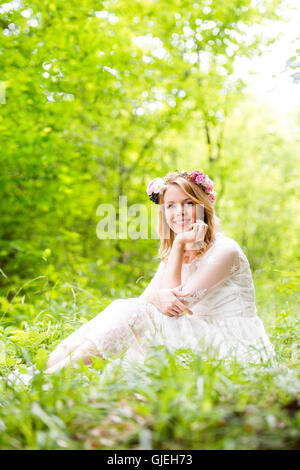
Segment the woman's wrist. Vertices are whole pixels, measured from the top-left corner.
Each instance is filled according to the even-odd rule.
[[[160,287],[163,289],[173,288],[181,284],[181,271],[184,255],[184,245],[180,239],[175,238],[172,245],[171,251],[168,258],[166,269],[162,278]]]
[[[185,242],[177,236],[174,240],[173,244],[179,249],[183,251],[184,251],[185,247]]]

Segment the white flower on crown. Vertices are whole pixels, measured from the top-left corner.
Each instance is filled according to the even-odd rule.
[[[150,195],[153,193],[160,193],[160,192],[164,185],[165,184],[163,179],[159,177],[157,177],[150,181],[147,187],[147,194]]]

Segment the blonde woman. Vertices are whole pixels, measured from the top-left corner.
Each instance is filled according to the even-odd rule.
[[[256,363],[275,359],[275,352],[257,312],[255,301],[255,291],[250,267],[246,256],[236,241],[222,233],[219,220],[214,211],[215,194],[213,181],[201,171],[184,171],[170,172],[163,178],[156,178],[149,182],[147,192],[150,199],[159,206],[158,232],[160,237],[159,257],[161,261],[153,278],[145,290],[138,298],[116,299],[94,318],[62,341],[50,355],[46,372],[52,373],[71,363],[81,360],[87,364],[92,363],[92,356],[99,356],[105,359],[120,357],[125,361],[142,361],[151,343],[163,345],[173,352],[178,348],[189,348],[200,354],[209,354],[219,359],[233,358],[239,361]]]

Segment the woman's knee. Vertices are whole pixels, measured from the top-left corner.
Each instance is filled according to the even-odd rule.
[[[98,350],[96,345],[92,340],[85,338],[87,339],[84,339],[80,346],[76,349],[74,354],[77,356],[77,355],[81,355],[81,356],[94,354],[98,352]]]
[[[50,354],[47,364],[48,368],[53,366],[55,365],[62,360],[69,354],[73,352],[76,349],[77,345],[67,345],[59,344]]]
[[[98,349],[96,345],[93,341],[89,339],[85,339],[78,349],[76,349],[73,355],[70,360],[74,359],[75,361],[82,360],[84,364],[88,365],[92,363],[92,356],[97,356],[103,358],[101,359],[105,359],[101,354]]]

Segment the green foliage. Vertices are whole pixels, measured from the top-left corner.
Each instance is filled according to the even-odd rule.
[[[135,449],[149,447],[156,449],[299,449],[299,421],[300,417],[299,382],[299,325],[298,312],[299,296],[296,290],[283,291],[280,278],[275,282],[265,270],[255,274],[258,312],[264,323],[277,354],[277,363],[241,365],[233,361],[219,361],[206,356],[196,356],[189,350],[178,350],[172,355],[163,347],[151,348],[144,364],[126,369],[117,359],[108,363],[95,356],[90,366],[78,364],[51,375],[44,372],[49,353],[61,340],[102,309],[105,303],[100,304],[97,297],[86,291],[65,286],[49,287],[32,307],[37,314],[28,319],[25,303],[19,317],[20,327],[10,326],[0,328],[0,368],[1,372],[0,425],[0,449]],[[22,376],[34,364],[38,370],[29,383],[22,381]],[[5,322],[13,324],[14,308],[10,308]]]
[[[109,269],[115,283],[120,261],[124,263],[129,249],[129,260],[141,268],[151,257],[138,261],[145,245],[139,240],[134,252],[131,240],[98,240],[95,233],[97,223],[96,210],[100,203],[111,203],[117,206],[120,194],[128,196],[128,204],[146,202],[145,185],[148,177],[166,173],[174,164],[206,166],[206,152],[198,149],[205,144],[203,130],[212,141],[215,133],[219,137],[208,145],[208,158],[214,158],[214,147],[220,148],[223,125],[240,97],[243,83],[232,79],[234,60],[238,57],[250,57],[259,52],[259,46],[268,41],[260,32],[255,33],[250,44],[246,34],[253,24],[263,24],[264,20],[278,18],[277,8],[282,2],[278,0],[267,1],[264,12],[250,0],[211,1],[209,7],[202,2],[186,1],[140,2],[110,1],[86,0],[79,5],[75,0],[61,1],[27,0],[18,9],[2,10],[0,44],[1,57],[0,78],[5,85],[6,103],[0,106],[0,168],[1,190],[0,266],[7,277],[14,276],[30,279],[40,274],[54,275],[55,268],[68,269],[65,277],[76,275],[98,276],[98,286],[106,275],[104,269]],[[190,154],[186,155],[186,140],[191,148],[196,147]],[[119,281],[122,286],[129,273],[124,273]],[[148,250],[153,254],[157,246],[152,242]],[[195,130],[192,140],[185,133]],[[220,177],[218,169],[214,169],[217,182]],[[94,258],[87,267],[86,258]],[[97,266],[97,259],[102,259],[102,264]]]
[[[284,125],[266,107],[244,94],[244,82],[233,78],[235,58],[259,55],[261,45],[270,42],[258,28],[250,41],[247,32],[267,19],[278,20],[281,0],[254,2],[247,0],[180,1],[119,1],[27,0],[14,9],[0,6],[0,85],[5,85],[5,103],[0,105],[0,173],[1,197],[0,256],[0,449],[136,449],[151,445],[156,449],[299,449],[299,315],[299,188],[296,181],[299,173],[299,115]],[[127,371],[117,362],[109,364],[95,357],[92,365],[66,369],[50,377],[43,372],[49,354],[62,339],[103,310],[113,299],[139,296],[158,266],[158,240],[97,239],[97,206],[110,202],[117,210],[119,196],[127,196],[128,206],[139,202],[151,207],[144,188],[149,179],[177,168],[203,169],[216,182],[216,211],[223,223],[224,232],[236,239],[247,255],[252,269],[257,297],[257,307],[276,350],[278,364],[250,365],[227,364],[181,351],[172,356],[163,347],[151,351],[145,364]],[[39,370],[27,385],[18,381],[18,375],[33,365]]]

